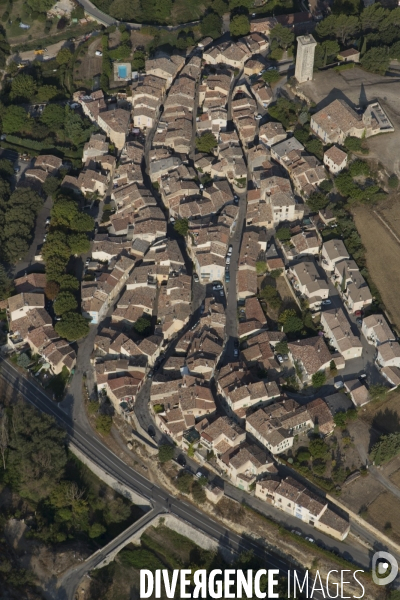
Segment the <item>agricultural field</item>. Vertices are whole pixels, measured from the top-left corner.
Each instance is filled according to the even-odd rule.
[[[391,322],[400,330],[400,306],[399,302],[400,276],[400,245],[378,217],[373,208],[363,206],[359,206],[352,210],[356,226],[366,250],[366,257],[367,267],[372,279],[379,291]],[[379,211],[394,229],[400,230],[400,224],[396,219],[396,214],[400,214],[400,210],[393,202],[393,207],[381,205]]]

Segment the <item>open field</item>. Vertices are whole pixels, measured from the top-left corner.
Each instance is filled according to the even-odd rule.
[[[378,496],[378,498],[368,506],[368,510],[366,516],[366,520],[396,542],[400,542],[400,522],[398,518],[400,507],[400,501],[395,496],[388,492],[384,492]]]
[[[386,399],[384,401],[372,402],[365,406],[362,413],[362,419],[368,423],[369,425],[382,434],[391,433],[400,431],[400,392],[394,391],[387,395]]]
[[[399,299],[400,279],[400,245],[376,215],[370,207],[360,206],[353,210],[356,226],[366,250],[366,256],[367,266],[371,276],[381,295],[386,308],[390,320],[400,331],[400,303]],[[389,220],[392,223],[393,218]]]

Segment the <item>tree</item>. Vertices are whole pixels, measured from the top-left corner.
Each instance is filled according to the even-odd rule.
[[[13,80],[11,86],[10,98],[13,100],[26,101],[30,101],[34,98],[37,88],[36,82],[32,76],[28,75],[22,73],[16,76]]]
[[[213,0],[211,7],[214,12],[217,13],[220,17],[229,11],[229,7],[227,3],[223,0]]]
[[[386,396],[388,391],[388,389],[385,385],[379,384],[375,384],[370,386],[369,390],[369,394],[372,400],[375,401],[379,401],[383,400]]]
[[[345,14],[341,14],[336,18],[335,29],[335,34],[337,38],[341,40],[342,44],[345,45],[348,39],[356,35],[359,30],[359,22],[358,17],[354,16],[348,16]]]
[[[261,297],[264,298],[269,306],[274,309],[279,309],[282,304],[282,301],[280,295],[274,287],[270,285],[266,285],[260,292]]]
[[[382,22],[388,15],[389,11],[383,7],[380,3],[378,3],[366,7],[360,14],[360,21],[363,32],[366,32],[379,29]]]
[[[283,242],[288,241],[292,238],[291,237],[290,229],[286,227],[280,227],[276,232],[275,237],[279,240]]]
[[[174,230],[179,234],[184,237],[188,234],[189,228],[189,226],[188,219],[178,219],[174,224]]]
[[[250,25],[248,16],[243,14],[238,14],[233,17],[230,22],[230,31],[231,35],[235,37],[239,37],[244,36],[248,34],[250,30]]]
[[[20,133],[29,130],[29,117],[23,107],[14,105],[10,105],[12,106],[7,107],[6,111],[2,118],[2,129],[5,134],[10,134],[18,132]]]
[[[55,229],[49,232],[45,243],[42,252],[45,262],[51,256],[56,255],[62,257],[66,260],[71,256],[71,250],[68,244],[67,238],[67,234],[60,230]]]
[[[104,512],[105,521],[109,524],[114,523],[121,523],[125,521],[130,517],[131,513],[131,506],[129,502],[125,501],[122,497],[117,497],[112,500],[108,502],[107,506]]]
[[[195,143],[196,147],[199,152],[203,152],[211,154],[213,149],[217,147],[218,143],[215,135],[211,132],[204,132],[200,137],[196,137]]]
[[[158,459],[160,463],[165,463],[172,459],[174,456],[174,446],[168,445],[161,445],[159,448]]]
[[[272,70],[267,70],[262,76],[262,78],[266,83],[271,84],[276,83],[282,77],[277,69],[270,69]]]
[[[193,476],[189,472],[185,471],[181,471],[178,475],[175,484],[178,490],[182,493],[189,494],[193,480]]]
[[[70,291],[74,292],[79,290],[80,286],[79,280],[75,277],[74,276],[69,274],[65,274],[58,278],[59,287],[61,291]]]
[[[35,100],[39,102],[47,102],[52,99],[53,99],[60,93],[58,88],[56,86],[48,85],[43,85],[38,88],[37,91]]]
[[[27,5],[31,8],[33,12],[41,13],[45,13],[55,4],[54,0],[27,0]]]
[[[307,203],[313,212],[317,212],[324,209],[327,205],[329,202],[325,195],[319,192],[313,192],[309,197],[307,200]]]
[[[103,414],[100,414],[96,419],[95,427],[98,432],[106,436],[110,434],[112,426],[113,421],[112,416]]]
[[[281,341],[277,343],[274,348],[275,352],[281,354],[288,354],[289,350],[288,345],[286,341]]]
[[[75,310],[78,306],[78,304],[75,297],[72,293],[67,291],[64,291],[59,293],[55,301],[53,306],[54,310],[57,315],[62,315],[67,312]]]
[[[370,455],[371,460],[377,465],[380,465],[386,462],[395,456],[400,453],[400,433],[391,433],[393,434],[385,435],[381,436],[378,442],[372,447]]]
[[[220,16],[214,12],[210,12],[203,18],[200,24],[201,32],[203,36],[209,36],[214,39],[218,38],[221,34],[222,20]]]
[[[63,257],[55,255],[53,255],[46,258],[46,276],[48,280],[54,281],[58,282],[59,278],[63,275],[68,262],[68,260]]]
[[[312,384],[314,388],[318,388],[323,386],[325,384],[326,380],[326,375],[324,371],[319,371],[315,373],[314,373],[312,377]]]
[[[59,293],[60,287],[58,283],[54,281],[47,281],[46,284],[44,292],[46,296],[46,298],[52,301],[53,300],[57,297],[58,293]]]
[[[75,341],[84,337],[89,333],[89,321],[81,315],[73,312],[69,312],[64,314],[61,321],[57,322],[55,326],[55,330],[61,337],[65,338],[69,341]]]
[[[330,15],[318,23],[315,30],[319,38],[333,37],[335,35],[336,27],[336,19],[337,19],[335,15]]]
[[[310,441],[309,447],[309,451],[313,459],[324,459],[329,451],[329,447],[323,440],[319,438],[315,438]]]
[[[10,180],[10,179],[14,174],[14,169],[13,164],[10,160],[4,159],[0,159],[0,177],[8,181]]]
[[[137,71],[144,70],[145,66],[145,57],[146,57],[144,52],[136,50],[133,55],[132,66],[132,70]]]
[[[294,40],[294,34],[289,28],[285,27],[278,23],[278,24],[274,26],[271,30],[269,34],[270,41],[276,40],[276,41],[281,48],[286,49],[293,44]]]
[[[8,277],[6,271],[3,266],[3,265],[0,264],[0,300],[4,300],[8,298],[10,295],[13,289],[13,284],[12,280]]]
[[[301,331],[303,328],[303,320],[296,316],[289,316],[285,321],[283,325],[283,331],[286,333],[295,333]]]
[[[307,141],[305,145],[306,150],[311,154],[313,154],[318,158],[322,160],[323,156],[323,145],[321,141],[317,139],[312,139],[308,141]]]
[[[151,320],[145,317],[141,317],[134,323],[133,327],[139,334],[144,335],[148,333],[151,328]]]
[[[85,233],[77,233],[68,236],[68,244],[71,250],[71,254],[77,255],[88,252],[90,248],[90,243],[88,238]]]
[[[192,485],[191,493],[192,493],[193,498],[197,504],[204,504],[206,501],[206,494],[203,487],[202,486],[199,482],[200,481],[194,481]]]
[[[71,61],[72,57],[72,55],[71,51],[67,48],[61,48],[56,57],[56,60],[59,65],[63,65],[67,64]]]
[[[388,48],[384,46],[385,47],[376,47],[372,48],[366,52],[360,60],[362,67],[368,71],[379,74],[384,75],[388,68],[390,61],[390,56],[388,50]]]
[[[54,197],[60,186],[60,182],[58,178],[50,175],[51,176],[48,176],[43,184],[43,190],[46,194],[47,196]]]
[[[344,142],[344,145],[347,151],[350,152],[361,152],[362,146],[362,139],[351,136],[347,136]]]
[[[78,211],[77,212],[70,221],[70,228],[75,231],[80,232],[86,232],[93,231],[94,227],[94,220],[91,216],[86,213],[82,213]]]
[[[65,110],[63,106],[56,104],[48,104],[44,109],[40,118],[40,121],[46,125],[49,129],[55,131],[59,131],[63,128],[65,116]]]

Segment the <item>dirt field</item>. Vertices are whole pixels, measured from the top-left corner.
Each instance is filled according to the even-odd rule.
[[[400,279],[400,245],[376,215],[371,208],[360,206],[353,210],[354,219],[366,251],[367,266],[374,282],[379,290],[387,310],[389,318],[394,325],[400,330],[400,303],[399,299]],[[390,219],[390,223],[396,223],[394,216],[390,217],[385,217]],[[399,208],[393,210],[399,211]]]
[[[388,492],[384,492],[368,507],[367,520],[374,526],[388,535],[392,539],[398,543],[400,540],[400,522],[398,518],[400,507],[400,500]]]

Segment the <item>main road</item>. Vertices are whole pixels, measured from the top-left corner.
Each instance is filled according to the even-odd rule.
[[[245,551],[250,551],[261,560],[265,568],[278,569],[282,575],[287,576],[288,570],[296,567],[254,541],[250,536],[241,536],[228,529],[191,505],[174,497],[160,487],[151,482],[127,465],[105,446],[95,433],[88,430],[65,414],[33,380],[22,377],[18,370],[11,364],[0,358],[0,375],[8,383],[22,396],[37,409],[54,417],[58,424],[65,429],[71,442],[89,459],[104,471],[114,477],[121,483],[147,500],[159,511],[167,511],[218,542],[222,546],[230,550],[234,555],[238,556]],[[65,579],[65,586],[62,579],[56,595],[51,596],[59,600],[72,600],[82,577],[83,568],[77,568]],[[322,595],[315,592],[314,597],[322,600]]]

